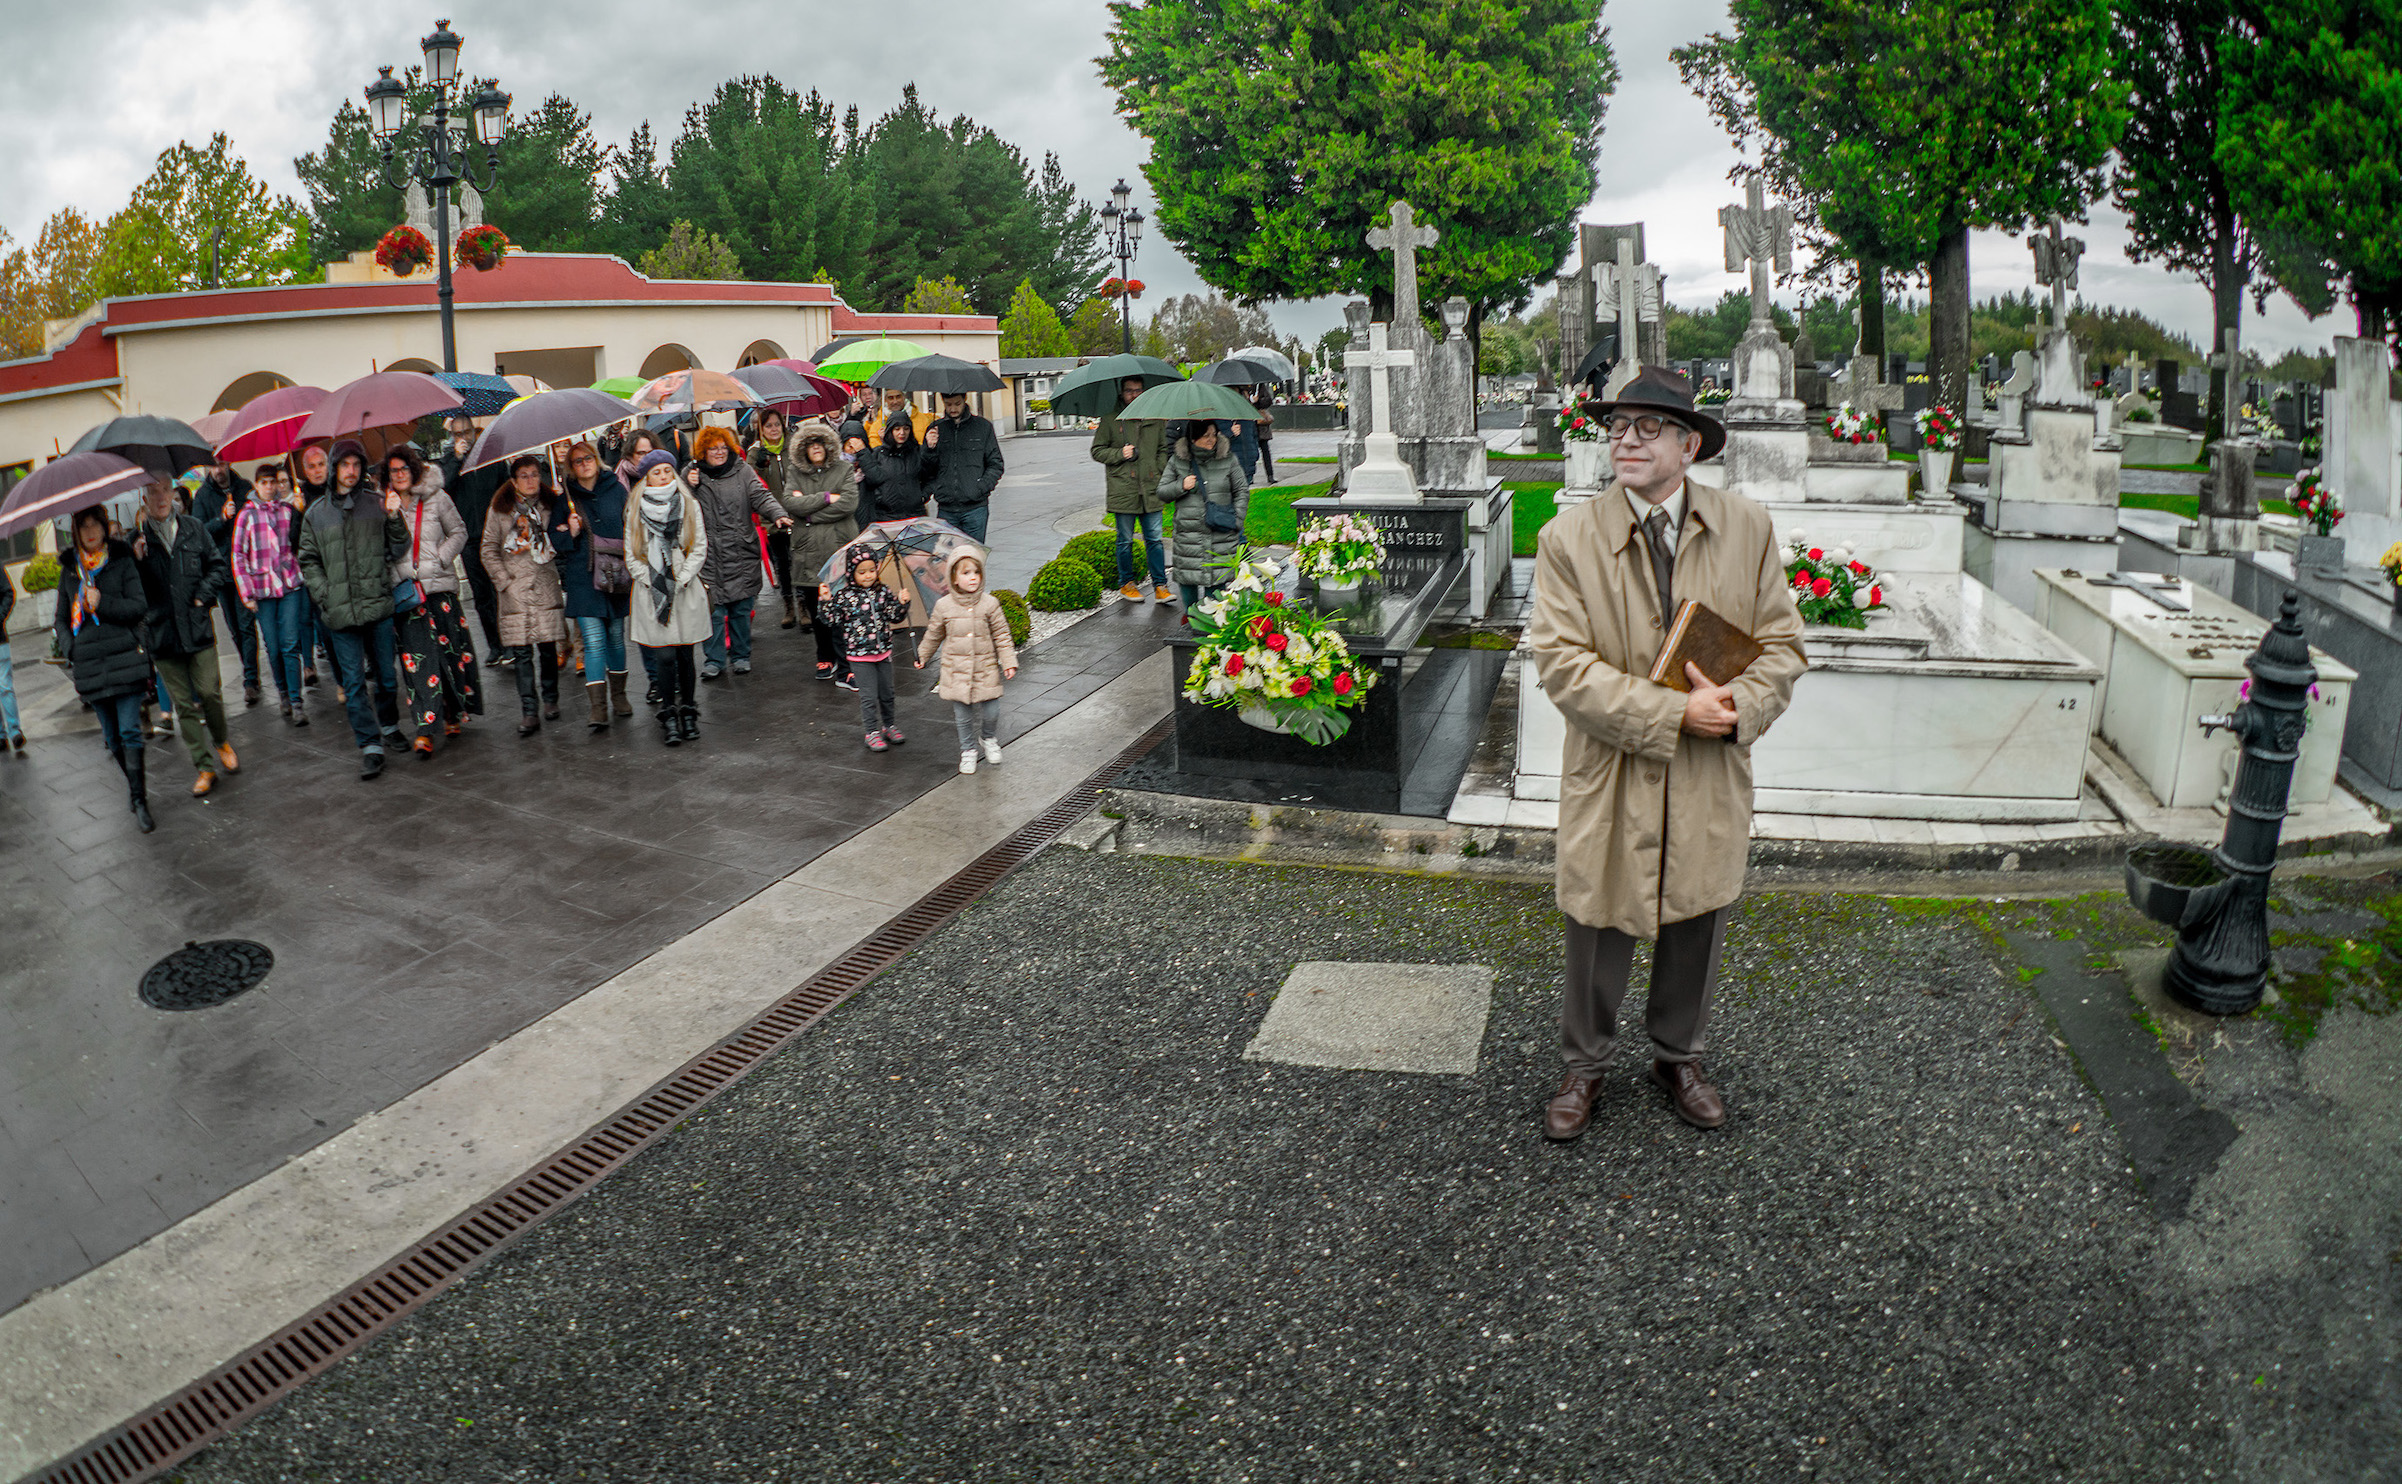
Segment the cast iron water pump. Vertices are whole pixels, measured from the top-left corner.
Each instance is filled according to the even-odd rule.
[[[2131,900],[2146,915],[2179,931],[2165,974],[2165,986],[2177,1002],[2222,1016],[2248,1012],[2262,999],[2270,957],[2266,902],[2316,672],[2298,615],[2299,597],[2288,589],[2279,616],[2245,664],[2252,676],[2249,697],[2230,714],[2199,718],[2205,733],[2224,726],[2242,745],[2221,845],[2211,852],[2185,845],[2153,844],[2129,852],[2126,884]]]

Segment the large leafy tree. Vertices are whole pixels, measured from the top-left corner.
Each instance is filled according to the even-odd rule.
[[[92,287],[98,297],[170,292],[212,286],[244,286],[295,282],[312,272],[306,215],[291,198],[270,193],[231,149],[228,137],[220,131],[202,149],[180,141],[161,154],[150,176],[137,186],[128,205],[108,223]]]
[[[0,228],[0,359],[37,355],[45,349],[47,320],[71,318],[97,299],[96,277],[106,239],[106,227],[68,206],[54,213],[41,228],[31,248],[16,246],[6,230]]]
[[[900,305],[903,312],[915,314],[973,315],[978,312],[965,287],[954,277],[946,276],[940,279],[918,279]]]
[[[1276,342],[1276,331],[1267,313],[1260,307],[1239,305],[1221,296],[1188,294],[1162,302],[1152,322],[1175,352],[1170,358],[1182,362],[1215,361],[1237,346]]]
[[[2112,0],[1816,0],[1731,0],[1732,33],[1717,33],[1675,55],[1685,75],[1742,147],[1757,140],[1767,180],[1789,194],[1797,209],[1882,281],[1882,265],[1927,264],[1933,297],[1933,366],[1939,400],[1964,406],[1970,360],[1968,242],[1972,229],[2016,230],[2053,217],[2079,218],[2103,186],[2103,168],[2126,120],[2126,85],[2109,74]]]
[[[1119,353],[1126,338],[1123,332],[1119,307],[1107,299],[1093,296],[1085,298],[1077,307],[1067,324],[1073,354],[1087,356],[1104,356]]]
[[[1064,322],[1028,279],[1020,282],[999,320],[1000,356],[1015,358],[1060,357],[1076,354],[1076,347]]]
[[[2213,294],[2213,353],[2225,356],[2237,347],[2242,299],[2254,268],[2254,242],[2235,206],[2230,183],[2217,158],[2223,85],[2219,49],[2235,18],[2233,0],[2121,0],[2116,21],[2115,75],[2129,88],[2130,117],[2113,169],[2112,198],[2128,216],[2132,260],[2158,259],[2174,269],[2197,275]],[[2212,371],[2208,426],[2224,427],[2228,374],[2223,367]]]
[[[672,146],[664,183],[665,205],[673,215],[722,236],[740,258],[745,276],[768,281],[804,281],[823,268],[849,284],[864,268],[878,204],[840,165],[846,150],[830,105],[818,94],[799,95],[771,76],[735,78],[688,112]],[[611,194],[639,188],[646,172],[635,170]]]
[[[744,276],[739,256],[725,240],[682,219],[673,222],[663,243],[641,255],[636,268],[648,278],[676,280],[736,280]]]
[[[2225,83],[2215,159],[2227,179],[2235,211],[2251,223],[2265,274],[2307,311],[2317,315],[2333,307],[2338,289],[2350,291],[2360,335],[2394,341],[2402,331],[2402,0],[2243,0],[2221,43],[2220,64]]]
[[[674,207],[657,160],[656,142],[647,120],[635,129],[625,147],[613,151],[592,244],[597,250],[611,252],[631,262],[667,237],[674,219]]]
[[[561,94],[553,93],[531,112],[513,118],[500,146],[498,174],[483,200],[483,219],[505,232],[514,244],[536,251],[578,251],[593,248],[600,195],[600,179],[609,155],[592,133],[590,116]],[[468,154],[479,180],[483,172],[483,148],[472,146]]]
[[[1292,0],[1270,5],[1238,0],[1118,0],[1100,73],[1117,92],[1119,110],[1153,145],[1144,173],[1157,196],[1156,223],[1214,286],[1246,302],[1365,291],[1383,319],[1391,308],[1391,259],[1365,241],[1397,197],[1443,234],[1418,260],[1423,303],[1456,293],[1471,301],[1473,334],[1491,309],[1521,306],[1567,259],[1577,212],[1591,197],[1605,104],[1618,78],[1596,0]]]

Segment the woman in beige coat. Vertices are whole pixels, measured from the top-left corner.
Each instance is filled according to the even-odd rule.
[[[543,719],[558,719],[558,649],[565,636],[564,597],[548,530],[556,497],[545,460],[530,454],[511,461],[508,478],[494,497],[485,526],[479,557],[496,588],[499,634],[504,655],[513,659],[521,706],[520,737],[537,732]]]
[[[975,773],[979,755],[996,766],[1002,758],[997,738],[997,714],[1004,681],[1015,677],[1018,659],[1006,616],[997,599],[984,590],[982,558],[976,552],[963,550],[952,555],[946,567],[948,591],[932,608],[915,663],[922,670],[930,657],[941,655],[937,693],[951,702],[961,751],[960,772]]]
[[[1533,610],[1527,638],[1543,687],[1567,721],[1557,845],[1557,901],[1569,921],[1562,1043],[1568,1078],[1547,1113],[1546,1135],[1563,1140],[1583,1133],[1601,1076],[1615,1058],[1616,1014],[1638,938],[1658,939],[1645,1023],[1654,1049],[1654,1074],[1687,1122],[1714,1127],[1724,1110],[1698,1069],[1726,915],[1744,883],[1752,808],[1751,748],[1783,711],[1803,670],[1802,629],[1769,514],[1748,499],[1685,480],[1686,469],[1724,444],[1724,429],[1694,406],[1684,377],[1647,366],[1603,415],[1619,480],[1597,497],[1556,517],[1539,532]],[[1690,693],[1649,681],[1674,604],[1695,599],[1761,644],[1765,652],[1727,686],[1697,684]],[[1650,537],[1637,520],[1637,505],[1659,520],[1661,555],[1670,565],[1669,603],[1663,605]]]

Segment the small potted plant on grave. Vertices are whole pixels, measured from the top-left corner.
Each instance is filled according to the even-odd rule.
[[[2385,576],[2389,595],[2396,609],[2402,611],[2402,541],[2397,541],[2387,549],[2380,559],[2379,564]]]
[[[465,228],[455,240],[454,254],[461,263],[480,272],[490,271],[500,266],[512,245],[498,227],[482,224]]]
[[[1917,412],[1913,419],[1921,441],[1919,457],[1922,499],[1942,498],[1948,490],[1962,437],[1961,422],[1954,410],[1945,405],[1935,405]]]
[[[1884,589],[1874,571],[1856,559],[1848,547],[1823,548],[1800,538],[1785,545],[1786,572],[1804,623],[1865,631],[1871,615],[1886,608]]]
[[[1299,572],[1315,580],[1319,605],[1323,610],[1355,604],[1364,585],[1379,578],[1385,551],[1377,530],[1364,519],[1346,511],[1316,518],[1298,530],[1293,557]]]
[[[2297,571],[2341,570],[2344,563],[2344,541],[2333,530],[2345,518],[2341,496],[2323,485],[2323,470],[2315,465],[2300,471],[2286,493],[2304,527],[2297,541],[2295,564]]]
[[[412,226],[404,224],[391,229],[379,240],[374,253],[374,261],[397,277],[406,278],[421,270],[432,261],[433,246],[423,233]]]
[[[1566,463],[1563,488],[1577,490],[1599,489],[1607,482],[1609,471],[1608,445],[1604,428],[1603,399],[1592,392],[1581,392],[1559,410],[1554,424],[1562,439]]]
[[[1270,587],[1280,569],[1243,548],[1231,560],[1234,576],[1215,598],[1196,604],[1189,618],[1199,643],[1183,686],[1183,695],[1200,704],[1234,711],[1248,725],[1293,736],[1316,747],[1331,744],[1349,731],[1352,712],[1364,705],[1377,677],[1374,667],[1353,658],[1343,637],[1321,615],[1291,602]]]

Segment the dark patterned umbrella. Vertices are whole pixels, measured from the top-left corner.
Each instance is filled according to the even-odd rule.
[[[432,375],[460,393],[460,405],[448,410],[453,414],[478,419],[496,415],[524,393],[508,380],[496,375],[460,372],[439,372]]]

